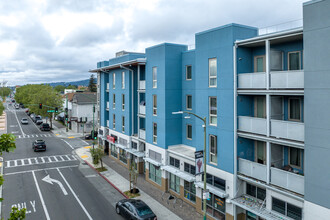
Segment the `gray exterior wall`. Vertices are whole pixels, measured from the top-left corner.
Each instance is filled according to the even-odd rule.
[[[305,200],[325,207],[330,208],[330,0],[324,1],[313,1],[305,3],[303,9],[304,35],[304,56],[305,86]]]

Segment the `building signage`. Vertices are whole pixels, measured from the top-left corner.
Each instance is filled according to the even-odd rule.
[[[203,159],[203,151],[196,151],[195,154],[195,161],[196,171],[195,175],[198,175],[203,173],[204,172]]]
[[[107,140],[111,142],[111,143],[115,143],[116,142],[116,138],[112,136],[108,135],[107,136]]]

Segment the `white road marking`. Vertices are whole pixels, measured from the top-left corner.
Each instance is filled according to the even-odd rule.
[[[10,167],[10,161],[7,161],[7,167]]]
[[[3,174],[3,176],[11,175],[22,174],[27,173],[40,171],[44,171],[56,169],[61,168],[59,169],[66,168],[78,167],[80,165],[70,165],[72,166],[67,166],[55,167],[40,169],[31,170],[21,171],[16,172],[8,173]]]
[[[46,217],[47,220],[50,220],[49,214],[48,213],[47,208],[41,193],[37,180],[35,176],[35,174],[33,170],[32,173],[35,183],[37,189],[42,205],[43,206]]]
[[[49,161],[49,162],[53,162],[50,157],[47,157]]]
[[[61,156],[58,156],[60,157],[63,162],[64,160],[65,159]]]
[[[53,158],[54,158],[56,162],[58,162],[58,158],[57,160],[56,156],[53,156]]]
[[[29,165],[33,163],[32,162],[30,158],[28,158]]]
[[[67,185],[70,190],[78,202],[81,207],[85,213],[87,215],[88,219],[92,220],[92,218],[82,203],[79,199],[78,197],[73,190],[67,181],[64,177],[62,173],[60,171],[58,167],[57,170],[63,179],[64,181]]]
[[[71,160],[71,158],[67,155],[64,156],[67,157],[68,160]]]
[[[44,181],[53,185],[53,182],[59,185],[64,195],[68,195],[67,191],[66,190],[61,182],[55,179],[50,178],[49,173],[47,176],[42,179]]]
[[[38,135],[35,136],[38,137]]]
[[[71,149],[74,149],[68,142],[62,139],[60,140],[64,141]]]
[[[36,211],[35,204],[35,200],[31,201],[30,202],[30,203],[35,213]]]
[[[20,123],[17,116],[16,112],[15,111],[15,116],[17,120],[19,126],[22,134],[23,134],[24,137],[25,135],[25,133],[24,133]]]
[[[45,161],[43,157],[40,157],[40,158],[42,161],[42,163],[45,163]]]
[[[88,145],[90,144],[84,140],[81,139],[82,141],[83,142]]]
[[[14,161],[14,166],[17,166],[17,160]]]
[[[13,131],[10,133],[14,134],[19,133],[19,131]]]
[[[21,164],[22,166],[25,165],[24,159],[21,159]]]

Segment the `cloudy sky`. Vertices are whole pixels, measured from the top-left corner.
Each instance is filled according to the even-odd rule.
[[[302,24],[302,3],[307,0],[0,0],[0,82],[8,81],[8,85],[23,85],[29,83],[58,82],[63,81],[67,82],[90,78],[87,70],[96,68],[96,62],[114,57],[115,53],[122,50],[137,52],[143,52],[146,47],[165,42],[186,44],[193,48],[195,33],[226,24],[231,23],[238,23],[262,28],[269,27],[265,31]]]

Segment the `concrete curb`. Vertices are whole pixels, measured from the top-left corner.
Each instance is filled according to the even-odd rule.
[[[4,158],[0,157],[1,166],[0,173],[1,171],[1,175],[3,175],[3,159]],[[0,201],[0,217],[2,217],[2,201]],[[0,198],[2,198],[2,194],[3,186],[2,184],[0,187]]]
[[[126,195],[111,182],[102,174],[97,170],[96,170],[94,166],[93,166],[88,162],[85,160],[83,161],[85,162],[94,170],[104,179],[111,185],[120,193],[127,199],[130,198]]]

